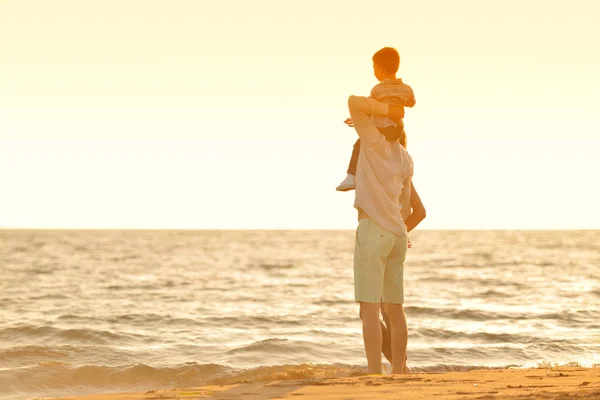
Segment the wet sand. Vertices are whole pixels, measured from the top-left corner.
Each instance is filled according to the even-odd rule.
[[[349,400],[386,399],[463,399],[467,400],[534,399],[600,399],[600,368],[561,367],[552,369],[531,369],[485,370],[462,372],[415,374],[399,376],[385,375],[374,375],[334,379],[245,383],[220,386],[205,386],[195,388],[151,391],[143,393],[131,393],[73,397],[68,399],[85,400],[130,400],[211,399],[230,400],[299,399],[324,400],[341,399]]]

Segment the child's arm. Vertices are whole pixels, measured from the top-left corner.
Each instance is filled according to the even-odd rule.
[[[414,93],[411,87],[405,84],[395,85],[385,85],[380,83],[376,85],[372,88],[371,93],[369,97],[379,101],[382,101],[387,98],[394,98],[400,100],[400,103],[395,103],[404,107],[408,107],[412,108],[416,103]]]
[[[416,104],[416,100],[412,88],[408,87],[409,91],[409,95],[407,97],[405,106],[408,107],[412,108]]]
[[[394,96],[402,101],[400,104],[405,107],[407,107],[412,108],[416,103],[414,93],[411,87],[407,85],[404,85],[401,92]]]

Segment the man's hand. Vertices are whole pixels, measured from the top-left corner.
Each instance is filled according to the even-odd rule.
[[[395,122],[399,122],[403,117],[404,119],[404,107],[400,105],[394,105],[390,104],[388,110],[388,116]]]
[[[352,120],[351,118],[347,118],[344,122],[346,124],[350,127],[354,127],[353,122],[352,124]]]

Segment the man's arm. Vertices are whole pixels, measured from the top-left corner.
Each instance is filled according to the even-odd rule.
[[[355,111],[361,113],[367,114],[368,116],[372,115],[387,116],[389,111],[389,105],[385,103],[381,102],[369,97],[357,96],[351,95],[348,100],[348,106],[351,111]]]
[[[412,231],[426,216],[426,211],[424,206],[411,180],[410,187],[410,205],[412,208],[412,212],[405,221],[405,224],[408,232]]]
[[[401,208],[400,210],[403,220],[407,221],[411,214],[411,201],[412,178],[411,177],[404,179],[402,191],[400,195],[400,204]]]
[[[350,96],[348,100],[348,105],[352,123],[356,130],[361,140],[372,141],[378,140],[381,135],[374,123],[370,118],[371,115],[389,116],[392,120],[397,121],[404,117],[404,111],[402,106],[396,105],[389,105],[370,98],[359,96]]]

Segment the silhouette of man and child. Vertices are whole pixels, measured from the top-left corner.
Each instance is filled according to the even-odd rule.
[[[403,306],[404,298],[404,263],[409,246],[408,235],[425,217],[425,209],[412,183],[413,161],[406,149],[407,140],[403,120],[405,107],[412,107],[416,104],[413,90],[397,76],[400,64],[400,54],[393,48],[385,47],[375,53],[372,59],[374,74],[380,83],[374,86],[369,97],[351,96],[348,100],[350,115],[344,122],[355,129],[359,138],[354,146],[346,177],[336,190],[341,191],[355,190],[355,207],[358,212],[358,227],[356,232],[354,256],[354,277],[355,299],[360,305],[360,315],[369,374],[382,374],[381,352],[392,365],[392,374],[411,373],[406,364],[407,357],[408,329]],[[380,322],[380,311],[384,321]]]

